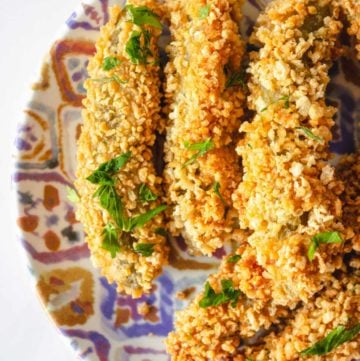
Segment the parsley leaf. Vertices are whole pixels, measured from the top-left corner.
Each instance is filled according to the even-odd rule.
[[[104,209],[108,211],[108,212],[115,221],[119,228],[122,229],[124,228],[124,224],[126,220],[123,213],[123,207],[121,197],[117,193],[115,187],[111,185],[101,185],[95,193],[94,196],[99,198],[100,204]]]
[[[224,206],[226,207],[227,205],[223,197],[220,192],[220,184],[219,182],[215,182],[213,186],[213,190],[215,194],[219,197]]]
[[[360,331],[360,323],[355,326],[347,330],[346,331],[345,327],[340,325],[330,332],[326,337],[321,340],[317,342],[312,346],[304,350],[299,353],[303,356],[314,355],[325,355],[344,343],[349,341],[353,339]]]
[[[120,251],[120,246],[118,242],[119,235],[117,230],[113,224],[109,223],[104,227],[102,235],[103,237],[102,248],[110,252],[112,258],[115,258],[116,254],[116,253]]]
[[[184,142],[184,145],[187,150],[197,151],[188,161],[184,163],[183,168],[188,166],[189,165],[194,163],[197,159],[198,158],[203,156],[209,151],[215,147],[214,143],[211,138],[209,138],[203,142],[190,144],[188,141]]]
[[[321,142],[324,140],[321,137],[317,136],[308,128],[302,126],[300,127],[295,128],[298,130],[302,130],[306,136],[310,138],[311,139],[315,140],[319,142]]]
[[[246,87],[245,80],[244,82],[245,75],[243,71],[236,72],[228,74],[230,73],[227,70],[226,73],[228,77],[225,86],[226,89],[232,87],[238,86],[242,86],[244,88]]]
[[[112,175],[110,175],[106,172],[98,170],[95,170],[90,176],[86,178],[87,180],[94,184],[105,185],[114,185],[115,183],[114,178],[113,180]]]
[[[103,70],[108,71],[116,67],[121,64],[121,61],[117,58],[113,56],[109,56],[104,58],[102,66]]]
[[[146,184],[142,183],[140,186],[139,191],[139,196],[141,201],[143,202],[147,202],[154,201],[158,199],[158,196],[151,191],[151,190]]]
[[[210,5],[208,4],[203,6],[199,9],[199,18],[202,19],[206,19],[210,12]]]
[[[227,263],[237,263],[241,258],[241,256],[236,254],[232,256],[227,259]]]
[[[135,246],[135,251],[145,257],[148,257],[152,255],[154,251],[154,247],[155,245],[151,243],[140,243]]]
[[[131,21],[135,24],[139,26],[145,25],[149,25],[159,29],[162,29],[162,25],[160,21],[158,16],[146,6],[140,6],[136,7],[132,5],[128,5],[125,7],[130,17]]]
[[[114,185],[115,181],[111,177],[122,168],[127,162],[131,156],[131,152],[127,152],[117,157],[112,159],[111,160],[100,165],[97,170],[94,171],[90,176],[86,178],[89,181],[94,184],[105,185]]]
[[[67,199],[73,203],[78,203],[80,200],[80,198],[78,194],[75,189],[68,186],[66,186],[67,198]]]
[[[167,208],[167,206],[165,205],[161,205],[147,212],[131,218],[129,221],[126,231],[131,231],[137,228],[139,228],[143,226],[152,219]]]
[[[222,289],[222,293],[216,294],[214,290],[211,286],[209,282],[206,283],[205,288],[204,294],[203,298],[199,302],[199,306],[203,308],[211,307],[212,306],[216,306],[227,303],[231,301],[231,307],[235,307],[238,301],[239,295],[240,297],[241,292],[240,290],[236,290],[233,288],[233,284],[231,280],[221,280]]]
[[[341,243],[343,241],[339,233],[335,231],[331,231],[327,232],[322,232],[316,235],[311,238],[311,242],[308,251],[308,260],[313,261],[315,254],[316,251],[320,245],[321,244],[337,243]]]
[[[134,64],[147,64],[147,57],[153,55],[153,54],[149,47],[150,45],[151,33],[145,29],[141,31],[134,31],[132,32],[128,41],[126,45],[125,52],[130,56],[130,61]],[[141,37],[143,40],[143,46],[141,43]]]

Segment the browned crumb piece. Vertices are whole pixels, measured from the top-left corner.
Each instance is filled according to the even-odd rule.
[[[243,115],[244,97],[242,78],[240,66],[245,47],[240,38],[236,21],[239,17],[239,3],[234,0],[210,0],[206,3],[202,0],[189,1],[185,0],[168,0],[167,4],[171,18],[170,28],[172,35],[172,41],[168,48],[170,60],[166,68],[167,81],[165,89],[168,107],[169,119],[165,149],[166,166],[165,173],[172,219],[170,226],[173,234],[182,234],[192,252],[210,255],[228,239],[237,240],[240,236],[236,220],[237,215],[232,205],[231,195],[240,182],[241,172],[233,141]],[[208,141],[209,148],[199,155],[199,150],[190,148],[195,144],[203,144]]]
[[[176,298],[180,300],[184,300],[188,299],[191,294],[195,291],[195,287],[190,287],[176,293]]]
[[[134,31],[139,31],[139,27],[128,19],[126,10],[114,5],[110,11],[110,20],[101,30],[101,34],[96,45],[96,54],[90,61],[88,68],[90,78],[85,83],[87,94],[84,104],[82,132],[78,144],[78,162],[76,186],[80,196],[80,201],[76,216],[83,224],[90,250],[92,260],[109,282],[116,282],[118,291],[138,297],[143,293],[151,291],[153,280],[158,276],[167,260],[166,239],[154,231],[163,224],[163,216],[159,214],[144,225],[135,229],[129,233],[118,237],[117,241],[122,243],[120,249],[113,258],[109,251],[103,248],[104,237],[103,232],[105,226],[115,221],[100,204],[98,197],[93,196],[98,187],[86,180],[100,165],[128,152],[132,152],[129,161],[114,175],[116,192],[121,198],[126,217],[130,218],[146,213],[160,205],[160,197],[156,201],[142,202],[139,198],[139,190],[143,183],[154,193],[161,197],[161,180],[156,174],[152,159],[152,149],[155,139],[155,131],[165,126],[160,114],[160,89],[159,66],[156,61],[158,52],[157,43],[161,30],[146,24],[146,29],[151,36],[149,47],[152,53],[147,60],[148,64],[134,64],[126,50],[126,45]],[[136,251],[137,245],[151,243],[151,254],[143,254]],[[115,67],[104,69],[105,58],[114,57],[117,62]],[[150,0],[145,3],[151,9],[157,9],[158,3]],[[129,4],[144,5],[143,1],[130,1]]]
[[[147,316],[149,313],[151,309],[151,306],[146,303],[147,302],[143,302],[139,304],[138,303],[137,309],[138,313],[142,316]]]

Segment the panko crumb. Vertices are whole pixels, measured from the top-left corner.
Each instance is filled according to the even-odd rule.
[[[137,305],[137,312],[142,316],[146,316],[150,313],[151,309],[151,305],[145,302],[143,302]]]
[[[187,299],[195,292],[196,288],[194,287],[190,287],[178,292],[177,292],[175,297],[180,300],[185,300]]]

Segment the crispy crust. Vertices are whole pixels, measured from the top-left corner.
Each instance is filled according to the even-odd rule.
[[[154,233],[154,229],[163,223],[163,216],[159,215],[143,227],[132,232],[134,243],[155,243],[154,253],[149,257],[140,256],[129,247],[124,249],[112,259],[108,251],[102,249],[102,232],[104,225],[110,221],[108,213],[101,208],[97,199],[93,195],[97,187],[85,180],[100,164],[128,151],[133,153],[127,165],[117,174],[117,192],[122,198],[124,207],[130,217],[147,211],[159,205],[158,201],[142,205],[138,200],[138,188],[141,183],[146,183],[153,192],[158,194],[161,189],[161,179],[156,176],[152,160],[152,146],[155,140],[155,130],[164,126],[163,121],[160,116],[160,91],[159,66],[154,64],[142,65],[134,65],[128,59],[124,46],[132,31],[136,29],[136,25],[126,21],[124,13],[117,5],[110,10],[110,20],[101,30],[101,35],[96,45],[97,50],[88,67],[90,78],[85,84],[87,95],[84,104],[82,132],[78,144],[78,163],[76,187],[81,199],[77,212],[78,219],[83,223],[91,253],[92,260],[109,282],[116,282],[119,292],[125,292],[135,297],[151,290],[153,280],[160,272],[167,259],[168,250],[163,237]],[[103,58],[114,54],[123,60],[122,65],[106,73],[102,68]],[[128,82],[123,85],[114,82],[99,82],[93,80],[114,75]],[[152,34],[151,48],[155,55],[158,51],[156,44],[160,31],[149,27]],[[147,6],[157,8],[156,2],[148,1]]]
[[[165,150],[166,165],[165,174],[169,201],[172,206],[172,221],[170,226],[173,234],[182,233],[192,252],[210,255],[213,251],[222,246],[227,239],[239,239],[241,232],[233,228],[237,215],[232,206],[231,195],[240,182],[241,174],[238,159],[232,143],[234,134],[238,129],[243,112],[244,96],[242,87],[225,88],[226,80],[223,67],[229,64],[233,71],[239,71],[244,49],[244,45],[239,37],[237,24],[233,19],[239,19],[239,9],[234,0],[211,0],[206,3],[209,7],[209,14],[203,19],[199,17],[200,8],[206,5],[204,1],[171,0],[166,2],[171,16],[171,25],[172,41],[168,49],[170,60],[166,68],[166,97],[168,106],[169,120]],[[213,141],[216,147],[192,164],[182,167],[195,152],[185,149],[184,142],[196,143],[203,142],[210,137]],[[227,211],[221,200],[213,191],[214,182],[220,182],[220,191],[229,209]]]

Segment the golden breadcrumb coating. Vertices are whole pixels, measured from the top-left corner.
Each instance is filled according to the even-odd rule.
[[[170,0],[166,2],[171,18],[170,28],[172,35],[172,41],[168,48],[169,60],[166,70],[167,79],[165,88],[169,117],[165,155],[166,162],[165,177],[168,190],[168,198],[172,208],[172,221],[170,227],[173,234],[182,233],[192,252],[209,255],[224,244],[227,239],[239,240],[242,234],[237,228],[237,215],[232,206],[231,195],[241,180],[241,171],[233,142],[243,114],[244,98],[242,83],[229,87],[229,77],[237,75],[241,78],[241,63],[244,52],[244,45],[239,36],[237,21],[240,17],[239,2],[232,0],[214,0],[204,1]],[[197,151],[186,148],[185,143],[191,144],[203,143],[207,140],[213,142],[214,148],[194,160],[192,164],[185,165]],[[221,198],[214,190],[214,186],[218,183]]]
[[[249,84],[250,92],[248,102],[255,115],[252,121],[243,123],[240,129],[244,136],[237,149],[242,161],[244,172],[243,179],[233,198],[239,213],[241,226],[255,231],[247,240],[255,249],[258,264],[265,269],[267,276],[272,279],[272,296],[276,302],[286,305],[290,302],[305,301],[321,288],[334,271],[342,266],[343,255],[346,250],[347,241],[352,235],[351,230],[345,228],[341,222],[341,203],[339,196],[343,188],[342,183],[335,178],[333,167],[327,163],[330,158],[328,143],[332,138],[331,131],[335,109],[325,104],[325,90],[329,80],[328,71],[337,52],[337,43],[342,27],[339,17],[339,7],[328,0],[316,2],[309,0],[272,1],[264,13],[259,16],[253,36],[253,41],[261,46],[258,52],[252,53],[248,71],[251,76]],[[307,251],[313,236],[326,231],[338,231],[345,242],[321,245],[317,250],[313,262],[308,261]]]
[[[163,224],[163,216],[159,214],[144,226],[133,231],[131,235],[132,246],[124,246],[113,259],[109,252],[102,248],[104,226],[110,221],[110,216],[100,205],[98,199],[92,196],[98,187],[85,179],[101,164],[131,150],[132,155],[130,159],[116,175],[116,189],[121,198],[128,217],[139,215],[159,206],[159,201],[140,203],[138,195],[140,185],[144,183],[157,195],[161,190],[161,180],[154,170],[152,149],[155,139],[155,130],[165,126],[160,116],[160,90],[159,67],[156,61],[156,56],[146,65],[138,65],[131,63],[124,47],[133,31],[140,29],[126,18],[126,11],[115,6],[110,9],[110,20],[101,30],[101,35],[96,45],[96,54],[90,61],[88,68],[90,79],[86,81],[87,96],[84,103],[82,132],[78,144],[78,163],[76,187],[81,199],[77,212],[78,219],[83,223],[93,262],[110,282],[115,282],[119,292],[125,292],[135,297],[151,290],[153,280],[160,272],[167,259],[168,250],[163,236],[157,234],[153,231]],[[146,257],[135,252],[133,248],[139,243],[151,243],[155,245],[153,255]],[[157,41],[161,31],[151,26],[145,26],[151,34],[150,48],[154,55],[158,53]],[[122,64],[107,72],[102,68],[104,57],[116,56]],[[154,1],[147,1],[145,5],[155,10],[159,5]],[[101,79],[116,76],[125,84],[116,81],[101,81]],[[144,4],[144,2],[130,1],[131,5]]]

